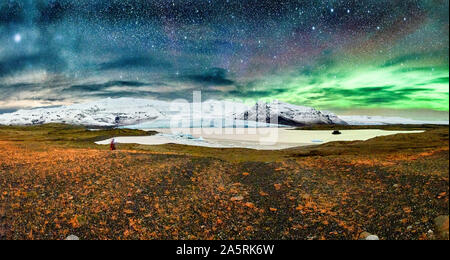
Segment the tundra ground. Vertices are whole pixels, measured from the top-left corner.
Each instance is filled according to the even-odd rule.
[[[5,217],[0,220],[0,231],[6,239],[63,239],[72,233],[83,239],[357,239],[363,230],[377,235],[382,239],[429,239],[427,232],[433,229],[433,219],[440,215],[449,215],[449,133],[447,127],[429,126],[414,126],[427,131],[420,134],[403,134],[376,138],[363,142],[339,142],[279,151],[257,151],[241,149],[219,149],[169,145],[158,146],[120,145],[118,151],[109,151],[108,147],[95,145],[95,141],[117,136],[150,134],[135,130],[111,130],[89,131],[83,127],[60,125],[47,125],[30,127],[0,127],[0,210]]]

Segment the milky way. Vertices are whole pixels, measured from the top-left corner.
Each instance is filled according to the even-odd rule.
[[[109,97],[139,97],[163,99],[187,98],[193,90],[201,90],[205,98],[273,99],[330,110],[435,110],[448,112],[449,106],[449,25],[448,0],[388,0],[316,1],[220,0],[140,0],[77,0],[0,0],[0,109],[62,104]]]

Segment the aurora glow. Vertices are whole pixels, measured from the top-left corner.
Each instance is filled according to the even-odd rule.
[[[415,109],[419,108],[444,111],[448,111],[449,105],[449,72],[448,67],[443,66],[439,67],[432,66],[426,67],[419,67],[400,65],[381,67],[365,65],[323,70],[315,76],[306,76],[295,71],[256,83],[258,90],[252,91],[246,95],[265,99],[270,92],[270,99],[277,99],[292,103],[303,104],[321,109],[340,108],[379,108],[404,109]],[[278,88],[284,86],[282,90]]]
[[[448,0],[409,0],[403,1],[381,0],[326,0],[316,1],[294,0],[273,1],[265,0],[158,0],[150,1],[128,0],[78,0],[0,0],[0,110],[71,103],[108,97],[142,97],[162,99],[186,98],[186,93],[201,89],[205,98],[272,99],[323,109],[356,113],[369,110],[442,111],[448,119],[449,102],[449,25]]]

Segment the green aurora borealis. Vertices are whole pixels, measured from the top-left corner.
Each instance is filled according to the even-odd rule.
[[[306,73],[299,71],[294,71],[253,84],[259,88],[267,91],[250,91],[247,96],[257,95],[258,98],[277,99],[290,103],[303,104],[321,109],[342,108],[348,109],[363,108],[417,109],[427,109],[443,111],[449,111],[449,66],[444,64],[438,65],[420,66],[421,64],[409,64],[407,60],[405,63],[386,64],[378,66],[367,64],[350,66],[345,64],[328,69],[319,70],[313,73]],[[279,86],[283,86],[282,90]]]

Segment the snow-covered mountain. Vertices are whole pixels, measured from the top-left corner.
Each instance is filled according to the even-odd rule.
[[[282,125],[297,126],[320,124],[324,125],[335,124],[345,125],[347,123],[331,112],[323,112],[310,107],[300,106],[293,105],[276,101],[270,102],[272,103],[259,102],[243,113],[237,114],[236,118],[242,120],[256,121],[269,123],[270,122],[280,124]]]
[[[275,101],[270,103],[262,102],[249,106],[245,104],[236,102],[209,100],[200,104],[178,103],[145,99],[123,98],[113,99],[109,98],[93,102],[57,107],[21,110],[11,113],[0,114],[0,125],[33,125],[51,123],[61,123],[90,126],[132,126],[139,129],[148,128],[166,128],[173,127],[177,128],[196,127],[266,127],[275,122],[280,125],[297,126],[320,124],[380,125],[385,124],[448,124],[448,121],[422,121],[393,117],[371,116],[338,116],[330,112],[320,111],[310,107],[298,106]]]
[[[109,98],[93,102],[58,107],[21,110],[11,113],[0,115],[0,125],[33,125],[51,123],[61,123],[91,126],[111,126],[142,125],[148,127],[163,128],[172,126],[173,122],[179,121],[181,125],[186,126],[220,126],[227,127],[237,123],[237,128],[243,121],[258,122],[256,115],[261,112],[260,108],[264,107],[270,118],[278,118],[278,124],[294,126],[314,124],[346,124],[334,114],[322,112],[308,107],[296,106],[279,102],[266,103],[260,102],[252,107],[239,103],[224,101],[205,101],[200,106],[187,103],[176,103],[156,100],[125,98],[113,99]],[[257,124],[247,123],[242,126],[269,126],[260,120]]]
[[[449,121],[442,121],[420,120],[415,120],[406,118],[398,117],[370,116],[357,115],[353,116],[340,116],[341,119],[345,120],[348,124],[353,125],[384,125],[403,124],[416,125],[425,124],[448,125]]]
[[[206,101],[199,105],[180,102],[176,103],[172,102],[146,99],[123,98],[113,99],[109,98],[93,102],[57,107],[21,110],[11,113],[0,114],[0,125],[33,125],[51,123],[61,123],[90,126],[135,126],[135,128],[203,127],[265,127],[270,126],[270,122],[276,122],[281,125],[298,126],[317,124],[331,124],[370,125],[393,124],[448,124],[448,121],[420,121],[395,117],[369,116],[338,116],[330,112],[320,111],[310,107],[298,106],[275,101],[270,103],[262,102],[249,106],[243,103],[224,101]]]
[[[122,99],[106,99],[94,102],[57,107],[32,109],[28,110],[19,110],[13,113],[5,114],[0,115],[0,124],[7,125],[34,125],[50,123],[63,123],[77,125],[100,126],[109,126],[133,124],[140,122],[153,120],[164,116],[154,107],[158,105],[157,102],[151,102],[140,99],[132,99],[124,98]]]

